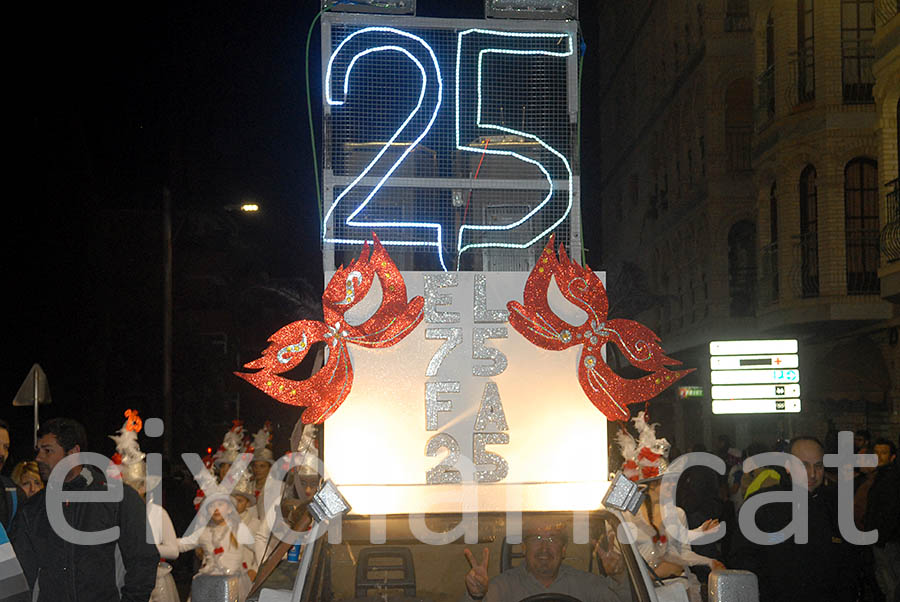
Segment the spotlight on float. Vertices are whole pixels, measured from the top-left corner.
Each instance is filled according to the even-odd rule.
[[[339,491],[332,481],[328,480],[322,486],[314,495],[308,506],[310,513],[317,522],[327,521],[349,512],[351,507],[347,501]]]
[[[628,479],[619,470],[613,480],[602,501],[603,505],[608,508],[612,508],[623,512],[626,511],[636,514],[644,497],[644,493],[638,484]]]
[[[404,15],[415,15],[416,9],[416,0],[355,0],[352,2],[329,0],[322,0],[322,9],[328,8],[332,12],[344,12]]]
[[[578,0],[485,0],[485,16],[489,18],[549,19],[558,19],[562,20],[578,18]]]

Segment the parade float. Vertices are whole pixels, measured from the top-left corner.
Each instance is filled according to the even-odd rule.
[[[466,544],[488,544],[503,567],[516,560],[523,513],[555,516],[571,529],[571,561],[588,570],[597,563],[589,542],[618,520],[600,505],[610,485],[607,433],[609,421],[628,421],[633,403],[641,406],[689,372],[664,353],[658,337],[642,323],[609,317],[604,274],[585,265],[582,240],[579,135],[579,34],[575,19],[453,20],[322,11],[321,19],[324,131],[321,229],[325,279],[321,318],[290,322],[269,337],[269,346],[237,375],[279,402],[296,406],[301,423],[320,425],[318,456],[328,492],[319,504],[338,508],[313,529],[314,545],[307,540],[292,591],[265,590],[259,599],[364,599],[369,594],[404,600],[457,600],[468,565],[461,551]],[[635,599],[655,599],[652,583],[627,545],[623,549]],[[606,361],[611,346],[643,376],[620,377]],[[311,354],[318,359],[311,377],[297,380],[291,372]]]

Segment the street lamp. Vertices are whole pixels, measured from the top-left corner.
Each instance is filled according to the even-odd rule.
[[[253,201],[243,201],[241,202],[224,206],[224,210],[231,212],[238,211],[244,213],[258,213],[260,210],[260,205]]]

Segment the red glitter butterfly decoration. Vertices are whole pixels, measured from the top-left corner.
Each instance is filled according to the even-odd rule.
[[[398,343],[422,321],[424,300],[420,295],[408,301],[405,283],[400,272],[374,234],[374,242],[371,254],[366,243],[358,259],[337,270],[326,287],[322,298],[324,321],[301,320],[282,327],[269,338],[270,345],[257,360],[245,364],[245,368],[259,370],[255,373],[234,373],[282,403],[307,407],[301,417],[303,424],[321,423],[337,410],[349,394],[353,379],[353,370],[347,345],[352,344],[370,348],[384,348]],[[328,358],[323,368],[306,380],[295,381],[280,375],[293,369],[306,357],[311,346],[317,342],[327,342]],[[367,295],[377,275],[382,289],[381,307],[367,320],[360,325],[350,325],[343,316]]]
[[[547,350],[560,350],[583,344],[578,366],[578,378],[583,390],[592,403],[611,420],[627,420],[630,415],[627,405],[650,399],[693,370],[669,370],[666,366],[677,366],[681,363],[665,355],[654,332],[636,321],[622,319],[607,320],[608,302],[605,289],[599,278],[587,266],[583,267],[568,258],[562,244],[559,249],[559,259],[554,252],[554,237],[552,236],[527,280],[523,296],[524,304],[513,301],[507,303],[510,325],[534,344]],[[549,284],[554,277],[564,298],[589,314],[581,326],[572,325],[557,316],[550,307],[547,296]],[[601,356],[601,347],[608,342],[616,345],[631,364],[651,373],[636,379],[623,378],[614,373]]]

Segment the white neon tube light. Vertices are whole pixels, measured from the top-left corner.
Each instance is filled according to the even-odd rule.
[[[339,107],[344,104],[349,93],[350,72],[360,58],[374,52],[388,51],[401,53],[416,65],[422,77],[419,97],[416,107],[358,176],[332,202],[323,219],[323,242],[344,244],[360,244],[369,241],[368,237],[357,239],[327,237],[327,225],[336,207],[358,184],[362,178],[366,176],[422,108],[429,82],[425,67],[409,50],[399,46],[388,44],[371,47],[355,54],[347,65],[343,83],[343,99],[332,98],[332,73],[335,60],[349,41],[357,36],[373,32],[399,36],[415,41],[427,51],[431,61],[437,86],[436,101],[429,121],[415,140],[409,144],[357,207],[350,214],[344,222],[349,226],[368,228],[380,227],[399,228],[426,228],[434,230],[436,241],[414,241],[392,240],[386,236],[380,241],[385,245],[408,246],[433,246],[437,248],[439,260],[443,269],[448,270],[443,257],[442,228],[440,223],[420,222],[370,221],[355,221],[356,216],[362,212],[388,179],[428,133],[434,124],[442,103],[443,85],[440,67],[435,54],[431,47],[419,36],[392,27],[368,27],[359,30],[346,37],[333,52],[327,64],[325,81],[326,103]]]
[[[564,155],[549,145],[536,135],[496,124],[482,122],[483,68],[484,54],[536,55],[567,57],[573,53],[573,41],[568,33],[513,32],[478,29],[470,29],[459,33],[457,41],[455,132],[457,149],[467,152],[512,156],[524,162],[534,165],[541,171],[548,183],[548,193],[540,203],[520,219],[506,225],[462,225],[457,232],[457,258],[468,249],[489,247],[496,248],[528,248],[553,230],[566,219],[570,212],[573,202],[573,173],[569,162]],[[566,209],[560,218],[526,243],[498,242],[482,242],[463,245],[464,230],[486,230],[500,231],[514,229],[527,221],[548,204],[554,193],[554,184],[550,173],[540,162],[510,150],[490,149],[486,147],[472,147],[461,143],[460,112],[460,77],[463,35],[478,33],[515,38],[554,38],[566,41],[566,49],[562,51],[532,50],[520,50],[497,48],[482,49],[478,56],[476,93],[477,97],[476,118],[476,126],[515,135],[535,141],[561,161],[568,175],[567,180],[568,196]]]

